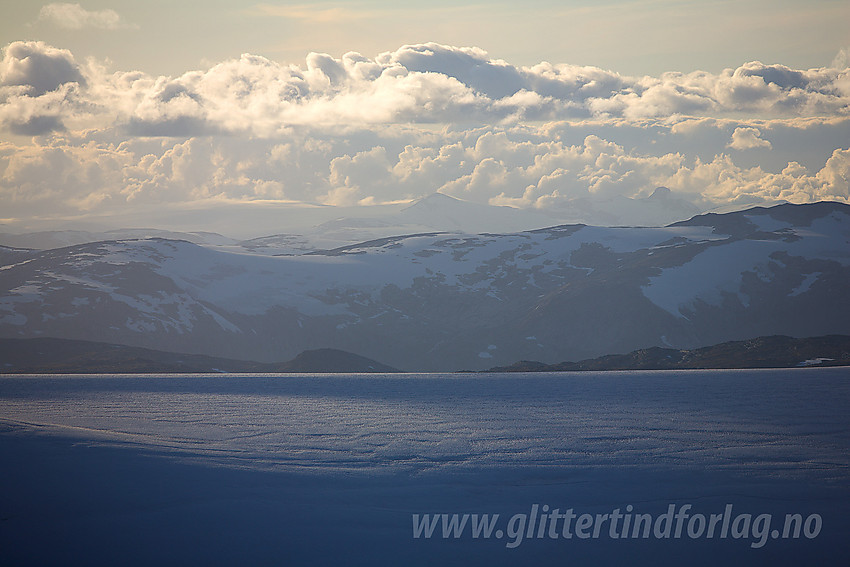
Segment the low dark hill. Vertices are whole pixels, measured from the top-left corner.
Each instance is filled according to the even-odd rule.
[[[576,362],[564,362],[550,365],[533,361],[521,361],[510,366],[491,368],[490,372],[540,372],[563,371],[616,370],[716,369],[777,368],[786,368],[812,366],[850,366],[850,336],[832,335],[820,337],[799,339],[785,336],[760,337],[752,340],[727,342],[712,346],[690,350],[681,350],[656,347],[637,350],[627,354],[610,355]]]
[[[380,373],[399,372],[398,370],[365,357],[336,349],[325,348],[325,349],[308,350],[301,353],[289,362],[268,365],[275,367],[275,372],[311,372],[370,373],[375,372]]]
[[[166,352],[142,348],[96,342],[50,338],[0,339],[0,373],[184,373],[207,372],[304,372],[309,373],[332,372],[399,372],[398,370],[362,356],[334,349],[322,349],[305,351],[289,362],[263,363],[207,356]]]

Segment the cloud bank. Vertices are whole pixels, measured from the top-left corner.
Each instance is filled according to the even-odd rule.
[[[54,25],[61,28],[76,30],[91,28],[111,30],[133,27],[124,22],[118,13],[111,9],[106,9],[98,11],[86,11],[79,3],[52,3],[41,7],[39,14],[39,20],[49,22]]]
[[[841,56],[830,67],[802,70],[754,61],[719,73],[666,73],[658,77],[629,77],[595,67],[545,63],[524,67],[493,59],[482,49],[432,44],[409,45],[371,58],[350,51],[339,58],[312,52],[303,65],[283,64],[248,54],[172,78],[131,71],[111,72],[95,61],[79,62],[71,52],[38,42],[15,42],[5,47],[0,68],[0,126],[6,133],[34,139],[0,142],[0,202],[7,218],[107,211],[136,204],[183,203],[210,200],[272,200],[343,205],[367,205],[417,198],[437,191],[472,201],[544,210],[580,220],[581,210],[615,208],[652,195],[659,186],[670,190],[655,194],[702,210],[778,201],[850,200],[850,70]]]

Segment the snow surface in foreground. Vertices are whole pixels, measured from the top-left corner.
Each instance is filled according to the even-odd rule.
[[[411,565],[612,564],[680,564],[684,554],[691,564],[739,563],[792,564],[815,557],[825,565],[848,551],[846,512],[850,510],[850,371],[838,368],[776,371],[715,371],[508,375],[337,375],[0,377],[0,449],[5,477],[2,485],[0,543],[16,559],[52,564],[127,564],[127,547],[135,549],[128,563],[145,564]],[[497,540],[413,539],[410,520],[413,513],[518,513],[537,503],[600,514],[631,505],[659,514],[673,503],[688,503],[706,513],[722,512],[726,503],[755,514],[817,513],[823,516],[823,533],[813,540],[771,541],[758,550],[738,540],[529,540],[513,551]]]
[[[128,444],[172,451],[178,456],[265,468],[315,470],[321,473],[364,471],[424,472],[469,467],[596,465],[640,466],[676,464],[747,469],[749,473],[795,475],[836,462],[850,467],[850,455],[835,455],[833,446],[816,443],[822,437],[831,438],[836,416],[810,412],[810,404],[823,393],[809,392],[810,383],[797,381],[821,376],[792,373],[775,383],[765,381],[772,371],[752,372],[731,371],[711,373],[689,372],[670,375],[646,372],[567,375],[322,375],[184,376],[64,377],[2,378],[3,421],[107,444]]]

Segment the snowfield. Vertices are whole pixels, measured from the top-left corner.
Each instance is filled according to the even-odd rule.
[[[498,375],[276,375],[0,376],[0,456],[4,465],[0,496],[0,545],[9,564],[162,565],[549,565],[578,564],[679,565],[685,555],[690,565],[745,564],[837,564],[850,550],[846,537],[850,504],[850,376],[845,368],[754,371],[713,371]],[[693,506],[692,513],[717,514],[730,504],[741,513],[774,515],[777,524],[788,514],[819,515],[823,527],[815,538],[772,539],[756,549],[749,538],[550,539],[529,537],[515,549],[496,538],[413,538],[412,514],[499,513],[505,518],[528,511],[534,504],[595,514],[632,506],[640,512],[662,514],[670,504]]]

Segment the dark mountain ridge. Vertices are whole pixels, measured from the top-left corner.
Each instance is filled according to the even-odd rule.
[[[275,363],[264,363],[192,354],[177,353],[120,345],[87,341],[50,338],[0,339],[0,373],[197,373],[221,372],[236,373],[359,373],[363,372],[394,373],[399,370],[355,354],[329,348],[304,351],[290,361]]]
[[[850,366],[850,336],[832,335],[823,337],[801,338],[782,336],[760,337],[744,341],[733,341],[691,350],[684,350],[655,347],[637,350],[627,354],[616,354],[575,362],[548,364],[532,361],[522,361],[509,366],[491,368],[489,372],[538,372],[571,371],[710,369],[786,368],[818,366]]]

